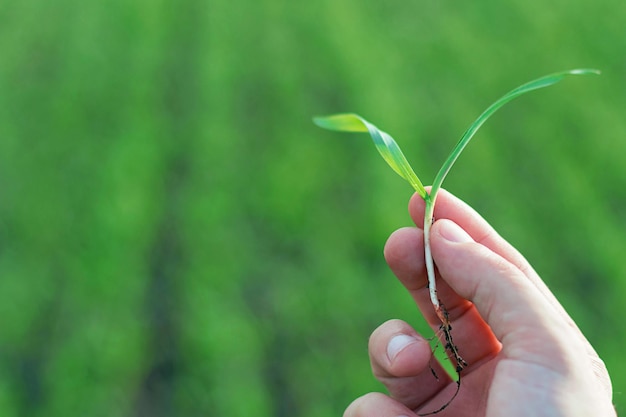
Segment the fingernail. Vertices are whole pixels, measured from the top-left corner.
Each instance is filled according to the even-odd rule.
[[[455,223],[449,220],[440,220],[439,232],[442,237],[449,241],[457,243],[462,243],[471,242],[474,240],[464,230]]]
[[[397,354],[411,344],[416,342],[418,340],[415,338],[404,334],[400,334],[393,337],[389,342],[387,348],[387,354],[390,361],[393,361]]]

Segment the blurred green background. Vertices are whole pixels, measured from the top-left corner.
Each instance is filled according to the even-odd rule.
[[[582,67],[601,68],[602,77],[573,78],[508,104],[484,126],[448,178],[445,186],[473,206],[529,258],[604,358],[611,372],[618,411],[626,410],[623,356],[626,277],[626,2],[615,0],[523,0],[470,2],[373,0],[135,1],[4,0],[0,5],[0,416],[338,416],[355,396],[383,388],[370,375],[366,340],[373,329],[388,318],[402,318],[429,334],[414,306],[385,265],[381,251],[389,232],[411,223],[405,207],[412,190],[384,164],[367,137],[321,131],[310,122],[312,115],[356,111],[394,136],[422,179],[428,183],[465,128],[492,101],[518,84],[553,71]]]

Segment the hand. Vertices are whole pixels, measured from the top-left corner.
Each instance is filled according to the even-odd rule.
[[[461,385],[458,395],[438,416],[536,417],[541,416],[616,416],[612,403],[612,390],[609,376],[602,361],[573,321],[525,259],[468,206],[443,190],[439,195],[435,212],[436,221],[431,230],[432,253],[439,272],[437,288],[439,297],[449,312],[452,328],[452,336],[459,353],[469,365],[461,373]],[[431,356],[431,344],[401,320],[390,320],[376,329],[370,338],[369,349],[373,373],[388,389],[390,397],[373,392],[357,399],[346,410],[344,417],[412,417],[437,410],[453,396],[458,385]],[[413,297],[421,312],[436,333],[440,324],[429,299],[424,261],[423,232],[420,228],[404,228],[392,233],[385,247],[385,257],[392,270]],[[415,224],[423,223],[424,202],[415,195],[408,207]]]

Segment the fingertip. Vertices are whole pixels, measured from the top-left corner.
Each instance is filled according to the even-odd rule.
[[[442,277],[460,296],[474,302],[478,301],[473,298],[478,288],[483,286],[487,278],[503,273],[503,267],[506,261],[487,248],[475,242],[469,234],[460,226],[452,220],[442,219],[435,222],[431,230],[431,245],[433,258]],[[509,271],[508,276],[513,271]],[[481,307],[480,302],[477,307]]]
[[[344,412],[343,417],[412,417],[416,415],[404,405],[398,401],[393,399],[388,396],[381,393],[372,392],[364,395],[358,398],[351,403]]]
[[[417,226],[421,229],[423,228],[423,222],[425,207],[425,201],[418,193],[414,193],[409,201],[408,208],[409,213],[412,219]]]
[[[390,363],[393,363],[397,356],[401,352],[410,346],[416,343],[420,340],[411,335],[403,334],[399,334],[392,337],[389,341],[387,345],[387,356]]]
[[[375,330],[370,337],[369,350],[374,374],[380,378],[413,376],[422,372],[427,366],[431,356],[431,350],[429,342],[415,332],[409,324],[401,320],[393,319],[384,323]]]
[[[454,222],[451,220],[443,219],[438,221],[433,225],[432,232],[437,234],[447,241],[453,243],[466,243],[474,241],[470,235],[467,232]]]
[[[435,218],[447,218],[467,212],[468,206],[445,189],[444,188],[440,188],[437,195],[437,204],[435,208]],[[425,210],[425,201],[419,194],[414,193],[410,199],[408,207],[409,214],[416,225],[421,229],[423,229],[423,225]],[[429,186],[425,189],[430,193],[431,187]]]
[[[390,339],[387,344],[387,354],[389,362],[389,373],[395,377],[401,378],[415,376],[421,374],[427,367],[432,355],[430,344],[420,336],[411,334],[397,334]]]
[[[376,378],[385,385],[391,397],[410,409],[414,409],[450,383],[450,378],[438,362],[433,360],[430,343],[420,335],[407,323],[401,320],[389,320],[377,328],[370,337],[369,350],[372,370]],[[385,413],[375,413],[371,416],[394,415]],[[438,380],[433,378],[433,373],[440,376]],[[398,417],[404,415],[408,416],[413,414],[401,414],[394,414]],[[353,414],[360,416],[371,415],[369,414]]]
[[[423,251],[423,233],[422,231],[412,227],[403,227],[393,232],[389,237],[384,248],[384,256],[387,262],[392,268],[396,265],[402,265],[413,261],[413,258],[416,253]]]
[[[385,259],[390,268],[408,290],[422,288],[426,283],[424,273],[425,269],[424,260],[423,231],[419,229],[406,227],[399,229],[392,233],[385,245],[384,252]]]

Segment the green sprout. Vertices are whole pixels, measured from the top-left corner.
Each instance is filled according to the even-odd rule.
[[[346,132],[367,132],[372,138],[377,149],[384,159],[395,172],[407,181],[424,200],[426,205],[424,220],[424,247],[431,302],[444,327],[449,327],[447,313],[442,306],[437,294],[434,265],[431,253],[430,236],[430,229],[433,222],[433,214],[438,193],[445,178],[463,150],[483,123],[500,108],[508,102],[528,92],[553,85],[560,81],[567,76],[576,75],[599,74],[599,70],[591,69],[575,69],[547,75],[522,85],[512,90],[493,103],[470,125],[443,164],[434,179],[430,193],[425,188],[406,159],[400,148],[391,136],[356,114],[339,114],[314,118],[314,122],[321,127],[332,130]]]
[[[441,322],[440,330],[446,343],[445,348],[455,360],[458,378],[456,391],[452,398],[437,410],[420,415],[424,416],[438,413],[447,407],[459,392],[461,371],[468,365],[459,354],[456,345],[452,342],[451,327],[447,311],[437,296],[434,264],[431,252],[430,235],[430,229],[434,221],[433,217],[437,195],[445,178],[461,153],[478,130],[488,118],[506,103],[528,92],[553,85],[570,75],[578,75],[599,74],[599,70],[591,69],[575,69],[547,75],[522,85],[512,90],[490,105],[470,126],[465,132],[439,170],[433,182],[430,192],[428,192],[408,162],[400,148],[391,136],[359,116],[351,113],[333,115],[313,118],[316,125],[327,129],[345,132],[367,132],[372,138],[377,149],[383,158],[394,171],[408,182],[425,201],[424,228],[424,248],[430,298],[435,311]],[[431,371],[437,377],[432,366]]]

